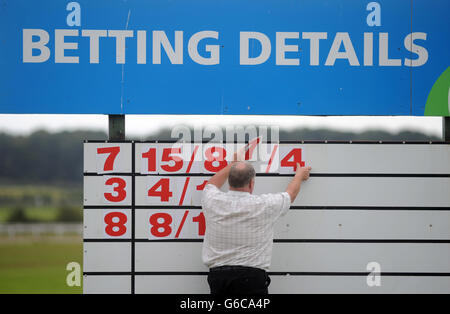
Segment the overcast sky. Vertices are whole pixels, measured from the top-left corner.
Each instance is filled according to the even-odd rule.
[[[144,136],[154,132],[163,127],[171,127],[175,125],[207,126],[212,125],[244,125],[248,124],[275,125],[288,128],[299,127],[320,128],[325,127],[340,130],[350,130],[357,131],[375,129],[380,129],[393,132],[397,132],[401,130],[408,130],[421,131],[431,135],[442,136],[442,118],[438,117],[316,117],[294,116],[231,116],[211,115],[207,116],[195,115],[126,115],[126,131],[127,135]],[[38,129],[45,129],[53,132],[64,130],[86,129],[107,131],[108,125],[108,115],[9,115],[1,114],[0,119],[0,131],[16,134],[27,134]]]

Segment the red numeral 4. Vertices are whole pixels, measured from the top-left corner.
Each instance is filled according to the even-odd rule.
[[[305,163],[306,162],[302,161],[302,149],[298,148],[294,148],[296,149],[291,150],[281,161],[280,165],[283,167],[293,167],[294,171],[296,170],[296,164],[299,163],[301,167],[305,167]]]
[[[170,190],[170,179],[168,178],[163,178],[158,181],[155,185],[148,190],[148,196],[151,197],[160,197],[161,201],[165,202],[169,201],[169,198],[173,196],[173,194]]]

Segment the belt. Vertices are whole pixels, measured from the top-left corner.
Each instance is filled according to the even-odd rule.
[[[232,266],[224,265],[226,266],[221,266],[215,267],[208,269],[212,272],[221,271],[240,270],[258,271],[267,272],[263,269],[254,267],[244,266]]]

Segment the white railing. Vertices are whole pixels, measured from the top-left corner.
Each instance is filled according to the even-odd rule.
[[[10,237],[14,237],[20,235],[25,235],[40,236],[45,234],[61,236],[69,234],[73,234],[82,235],[83,229],[83,225],[80,223],[31,223],[27,224],[23,223],[11,223],[7,224],[0,224],[0,235],[6,235]]]

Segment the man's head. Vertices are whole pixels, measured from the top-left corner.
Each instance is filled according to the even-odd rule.
[[[246,162],[237,162],[232,165],[230,170],[228,179],[230,190],[241,191],[252,193],[254,188],[255,171],[252,165]]]

